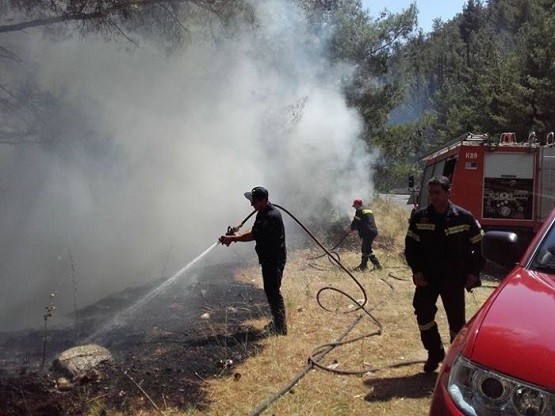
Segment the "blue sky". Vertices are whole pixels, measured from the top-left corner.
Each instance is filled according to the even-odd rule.
[[[431,32],[433,20],[440,17],[443,21],[450,20],[453,16],[461,12],[467,0],[362,0],[363,8],[368,10],[371,16],[377,17],[382,10],[387,9],[391,12],[396,13],[406,8],[414,1],[417,3],[417,7],[419,11],[418,16],[419,26],[426,32]]]

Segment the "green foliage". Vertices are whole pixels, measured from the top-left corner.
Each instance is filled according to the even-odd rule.
[[[336,1],[316,0],[300,0],[312,23],[318,26],[332,27],[333,31],[329,40],[329,57],[332,62],[338,64],[344,63],[355,69],[352,77],[344,82],[344,89],[348,103],[359,111],[366,123],[371,129],[380,128],[387,120],[389,112],[401,103],[402,97],[401,90],[397,82],[386,82],[385,77],[390,69],[390,59],[397,47],[412,36],[416,22],[416,7],[414,3],[401,13],[395,15],[384,11],[378,18],[372,18],[362,7],[360,0],[340,0]]]
[[[371,147],[380,149],[381,154],[375,167],[375,185],[377,190],[381,192],[387,192],[393,188],[407,188],[407,180],[409,175],[419,175],[418,159],[433,146],[433,139],[431,127],[435,121],[432,115],[425,115],[418,122],[387,127],[369,137]]]
[[[484,8],[479,2],[469,1],[461,14],[455,21],[461,34],[458,39],[453,38],[453,33],[447,24],[427,40],[426,50],[433,51],[443,50],[443,59],[429,59],[446,63],[445,78],[435,91],[431,90],[431,109],[437,113],[437,135],[441,140],[446,141],[467,131],[486,131],[497,134],[506,131],[516,131],[518,137],[526,138],[530,129],[538,129],[544,132],[551,131],[554,127],[553,106],[553,79],[552,61],[548,57],[553,49],[555,36],[549,29],[553,24],[553,6],[542,0],[524,2],[510,1],[489,2]],[[450,55],[448,51],[464,51],[463,59]]]

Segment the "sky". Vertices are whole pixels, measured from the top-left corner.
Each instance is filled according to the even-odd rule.
[[[426,32],[432,31],[433,19],[440,18],[444,21],[451,19],[457,14],[461,12],[468,0],[362,0],[363,7],[369,11],[371,16],[376,16],[385,9],[393,13],[397,13],[408,7],[411,3],[416,2],[419,11],[418,16],[419,26]]]

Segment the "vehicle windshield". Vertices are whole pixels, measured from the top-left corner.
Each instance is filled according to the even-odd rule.
[[[555,223],[554,223],[541,243],[535,255],[532,260],[531,265],[531,269],[534,270],[555,274]]]

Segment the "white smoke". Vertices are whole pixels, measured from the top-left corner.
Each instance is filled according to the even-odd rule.
[[[322,201],[330,201],[339,212],[350,212],[350,203],[355,196],[371,197],[370,168],[372,158],[358,139],[363,125],[355,110],[346,107],[339,80],[349,76],[349,68],[334,66],[326,60],[326,37],[309,31],[300,13],[283,1],[255,2],[260,24],[256,32],[249,29],[232,38],[219,37],[216,42],[194,42],[181,52],[168,55],[145,38],[138,49],[127,48],[93,37],[52,42],[30,33],[17,37],[18,54],[38,69],[40,87],[60,95],[80,111],[77,119],[68,114],[63,123],[71,123],[88,138],[74,151],[66,153],[32,147],[0,148],[3,199],[0,226],[2,236],[0,306],[0,331],[42,324],[42,311],[50,293],[57,289],[60,314],[71,314],[72,273],[76,275],[77,291],[80,307],[112,292],[160,277],[161,269],[178,270],[216,240],[229,225],[236,224],[252,210],[242,193],[259,184],[268,188],[271,200],[286,207],[302,221],[309,212],[317,211]]]

